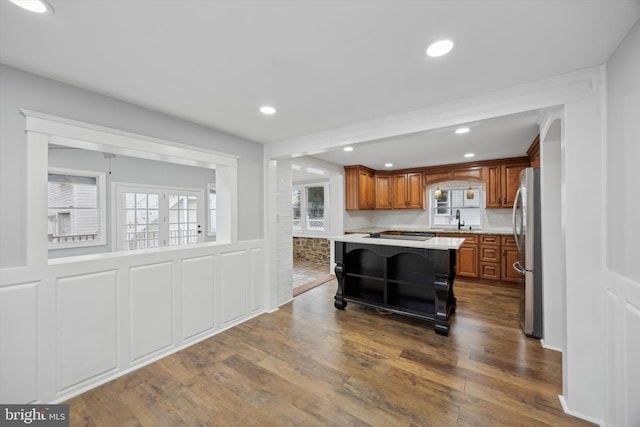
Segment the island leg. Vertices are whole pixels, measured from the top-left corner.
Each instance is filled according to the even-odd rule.
[[[446,306],[449,304],[450,292],[448,281],[440,281],[436,280],[435,285],[436,298],[435,305],[435,324],[434,329],[437,334],[447,336],[449,331],[449,319],[448,321],[449,314]]]
[[[347,302],[344,299],[344,268],[342,263],[337,263],[335,269],[335,273],[337,280],[338,284],[338,288],[336,294],[334,298],[334,307],[338,309],[343,309],[347,306]]]

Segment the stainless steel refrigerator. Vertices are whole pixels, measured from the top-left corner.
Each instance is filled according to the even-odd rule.
[[[521,292],[520,304],[521,308],[521,326],[526,335],[537,338],[543,338],[542,275],[540,201],[540,168],[526,168],[520,174],[520,185],[514,201],[512,222],[514,235],[519,254],[518,260],[513,264],[513,268],[521,275],[522,279],[520,284]]]

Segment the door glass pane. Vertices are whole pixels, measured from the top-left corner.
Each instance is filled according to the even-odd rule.
[[[324,230],[324,186],[319,186],[317,187],[307,187],[307,228],[309,230],[320,231]]]

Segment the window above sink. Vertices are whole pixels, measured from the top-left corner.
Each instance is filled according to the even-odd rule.
[[[439,198],[436,198],[436,189],[430,189],[428,193],[429,199],[429,203],[430,223],[432,228],[457,228],[458,224],[458,220],[455,215],[459,210],[460,216],[459,222],[465,227],[481,228],[482,224],[482,188],[478,186],[474,186],[462,188],[453,188],[439,189],[441,194]]]

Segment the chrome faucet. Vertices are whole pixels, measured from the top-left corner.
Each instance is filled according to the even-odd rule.
[[[464,226],[464,222],[461,223],[460,220],[461,215],[460,214],[460,209],[456,210],[456,215],[455,217],[457,221],[458,230],[462,229],[461,228],[461,226]]]

